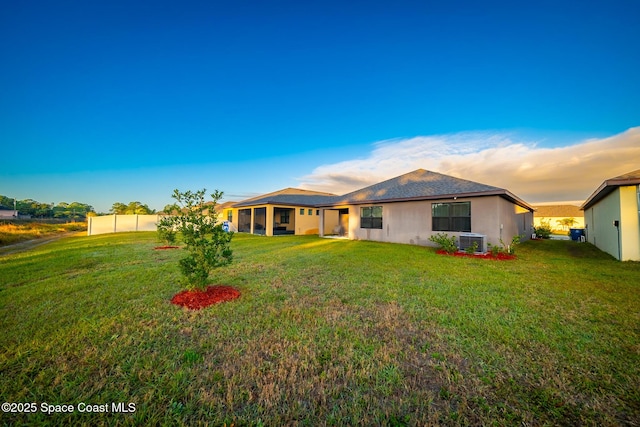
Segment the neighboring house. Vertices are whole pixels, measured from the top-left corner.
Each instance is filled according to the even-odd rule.
[[[581,207],[584,213],[587,241],[618,259],[624,261],[629,260],[640,261],[640,169],[632,172],[604,181],[584,203]]]
[[[224,210],[223,219],[230,221],[238,231],[269,236],[287,234],[303,235],[308,234],[319,234],[319,216],[320,212],[317,206],[328,198],[335,196],[334,194],[291,188],[281,190],[241,201]],[[335,214],[335,222],[337,223],[338,214]]]
[[[237,231],[233,222],[233,206],[238,202],[232,201],[229,201],[218,204],[216,207],[217,216],[217,220],[222,222],[227,221],[229,222],[230,228],[228,228],[232,231]]]
[[[419,169],[395,178],[341,196],[335,197],[320,205],[320,229],[327,229],[322,224],[333,223],[336,212],[339,217],[339,223],[344,226],[345,235],[354,240],[369,240],[420,245],[432,245],[428,238],[439,233],[457,236],[463,248],[473,241],[479,241],[479,250],[486,251],[488,244],[499,245],[501,240],[506,244],[510,244],[514,236],[520,235],[523,241],[529,239],[532,233],[534,208],[507,190],[425,170]]]
[[[14,219],[18,218],[18,211],[16,210],[11,210],[0,208],[0,219]]]
[[[585,225],[583,212],[579,206],[569,205],[534,205],[535,210],[534,215],[534,226],[539,227],[542,221],[549,222],[550,227],[555,230],[562,230],[567,231],[571,228],[584,228]],[[568,219],[573,219],[575,222],[571,225],[564,225],[563,221]]]

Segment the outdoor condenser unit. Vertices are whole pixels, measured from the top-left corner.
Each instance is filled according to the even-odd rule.
[[[477,252],[486,252],[487,248],[486,247],[486,235],[484,235],[473,233],[462,233],[459,237],[459,242],[460,250],[465,250],[465,249],[473,246],[474,242],[478,244]]]

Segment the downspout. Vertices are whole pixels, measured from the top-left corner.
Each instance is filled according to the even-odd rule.
[[[614,220],[613,225],[616,227],[617,231],[618,251],[618,260],[622,261],[621,254],[621,244],[620,237],[621,239],[620,232],[620,225],[619,220]]]

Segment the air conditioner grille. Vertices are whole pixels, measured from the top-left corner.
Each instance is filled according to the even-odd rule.
[[[473,246],[475,241],[477,245],[477,252],[486,252],[486,236],[482,235],[473,234],[463,234],[459,236],[460,248],[461,250],[465,250]]]

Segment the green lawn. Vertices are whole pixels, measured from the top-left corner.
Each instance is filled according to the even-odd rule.
[[[233,239],[235,262],[212,277],[212,283],[231,285],[243,292],[240,299],[193,312],[170,304],[169,299],[180,290],[177,261],[181,250],[157,251],[154,232],[65,238],[25,252],[0,257],[0,393],[2,402],[36,402],[37,414],[0,413],[0,424],[112,424],[359,425],[636,425],[640,417],[640,263],[619,263],[588,244],[565,241],[533,241],[519,245],[517,261],[480,260],[436,255],[433,248],[292,236],[268,238],[238,234]],[[74,404],[73,414],[42,414],[42,404]],[[108,405],[109,413],[80,413],[79,404]],[[135,403],[135,413],[112,413],[111,403]]]

